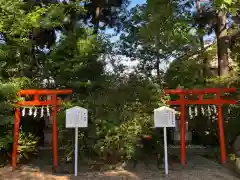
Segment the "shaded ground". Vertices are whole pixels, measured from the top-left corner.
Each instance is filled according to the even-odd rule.
[[[215,163],[199,156],[193,156],[188,159],[188,163],[185,168],[181,167],[179,163],[170,163],[169,177],[165,177],[163,169],[159,170],[154,162],[148,166],[143,164],[144,163],[139,163],[136,168],[129,168],[126,170],[121,169],[112,171],[98,172],[84,171],[84,169],[80,172],[78,177],[74,177],[68,174],[62,174],[54,175],[50,173],[50,166],[48,171],[46,166],[45,170],[35,167],[27,166],[23,166],[18,170],[12,172],[11,167],[0,168],[0,179],[9,180],[53,180],[57,179],[62,180],[94,180],[121,180],[125,179],[134,180],[157,180],[166,179],[173,180],[177,179],[182,180],[234,180],[240,179],[234,173]]]

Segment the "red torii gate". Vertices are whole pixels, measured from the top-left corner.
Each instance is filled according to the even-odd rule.
[[[20,108],[25,106],[29,107],[40,106],[46,106],[51,105],[52,107],[52,116],[53,124],[52,128],[53,134],[53,154],[54,168],[58,168],[58,152],[57,131],[57,120],[56,118],[58,109],[61,103],[61,102],[57,97],[57,95],[64,94],[72,94],[72,90],[58,90],[38,89],[28,89],[26,90],[22,90],[17,93],[17,96],[21,97],[22,96],[31,95],[35,98],[31,101],[25,101],[17,102],[16,105],[15,113],[14,132],[14,140],[12,154],[12,168],[14,169],[16,168],[17,160],[18,139],[19,137],[19,127],[20,119],[21,115]],[[40,97],[42,95],[46,95],[52,97],[50,98],[52,99],[43,101],[39,99],[39,95]]]
[[[185,105],[196,104],[208,105],[212,104],[218,106],[218,122],[219,132],[220,142],[221,158],[221,162],[223,165],[226,161],[226,153],[225,144],[224,129],[223,124],[222,105],[225,104],[236,104],[236,100],[227,100],[222,98],[221,95],[225,93],[232,93],[236,92],[236,88],[208,88],[206,89],[192,89],[194,90],[186,89],[174,89],[176,90],[169,89],[165,89],[165,93],[166,95],[171,94],[179,95],[179,99],[175,100],[172,100],[168,101],[169,106],[170,105],[180,105],[180,111],[181,133],[181,165],[185,165],[186,161],[185,160],[186,156],[185,141],[185,110]],[[185,95],[197,95],[198,99],[194,100],[190,100],[185,98]],[[204,95],[208,95],[206,94],[216,94],[215,98],[209,99],[204,99]]]

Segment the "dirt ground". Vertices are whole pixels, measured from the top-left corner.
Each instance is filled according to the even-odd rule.
[[[235,180],[240,179],[234,173],[223,167],[219,165],[200,156],[195,156],[197,157],[192,157],[188,160],[188,164],[183,168],[179,163],[170,163],[169,170],[169,175],[165,176],[163,169],[158,169],[155,163],[148,165],[143,164],[145,163],[140,163],[134,168],[126,170],[119,168],[113,171],[106,171],[102,172],[98,171],[85,171],[82,169],[77,177],[70,174],[53,174],[49,171],[27,165],[21,166],[18,170],[12,171],[11,167],[9,166],[0,169],[0,180],[53,180],[57,179],[62,180],[159,180],[163,179],[174,180]]]
[[[1,168],[0,171],[0,179],[3,180],[58,180],[56,179],[63,180],[88,180],[92,179],[97,180],[117,180],[128,179],[137,180],[141,179],[139,176],[132,172],[125,170],[118,170],[102,172],[80,172],[78,176],[74,177],[73,175],[65,174],[53,174],[49,172],[40,171],[39,169],[30,167],[28,166],[24,166],[18,169],[19,170],[12,171],[11,167],[7,166],[9,167]]]

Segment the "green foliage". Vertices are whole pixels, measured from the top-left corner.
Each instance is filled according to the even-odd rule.
[[[167,106],[169,106],[169,104],[167,103],[170,99],[171,101],[171,99],[170,95],[168,95],[162,94],[162,95],[159,101],[158,102],[158,107]]]
[[[102,43],[98,41],[97,37],[95,35],[91,35],[91,31],[85,30],[82,28],[76,30],[76,32],[65,35],[62,35],[60,40],[49,56],[48,61],[46,64],[46,71],[47,69],[52,72],[51,75],[55,76],[56,83],[60,86],[66,87],[70,87],[77,91],[89,80],[91,81],[95,81],[100,77],[103,72],[103,68],[104,62],[99,60],[97,60],[104,47]]]
[[[222,9],[225,9],[233,5],[234,1],[235,0],[216,0],[215,2],[214,0],[214,4],[217,8],[218,7]]]
[[[15,78],[6,82],[2,81],[1,83],[0,81],[0,107],[1,111],[0,115],[1,119],[0,121],[0,125],[4,125],[9,123],[12,124],[13,122],[13,116],[12,112],[15,107],[15,104],[19,98],[17,95],[17,92],[21,89],[30,85],[31,84],[28,78]]]
[[[94,26],[94,33],[97,33],[99,29],[105,29],[106,27],[115,28],[116,30],[120,30],[121,29],[122,17],[122,13],[125,12],[126,8],[130,1],[126,0],[115,0],[109,1],[105,0],[101,1],[95,0],[91,0],[89,1],[83,1],[84,5],[87,11],[86,15],[84,17],[84,21],[90,21]],[[97,10],[99,7],[99,13]]]
[[[104,139],[100,139],[96,145],[94,147],[95,151],[100,153],[99,155],[104,157],[105,158],[109,157],[114,158],[121,157],[122,159],[126,158],[131,160],[136,153],[136,146],[138,146],[143,134],[142,130],[143,126],[141,120],[142,119],[136,118],[123,123],[118,127],[112,125],[108,122],[107,121],[103,121],[103,126],[107,127],[103,129],[106,131],[101,132],[104,134],[99,134],[101,137],[105,136],[105,138]]]
[[[17,92],[21,89],[25,87],[27,87],[32,84],[31,83],[29,79],[25,78],[13,78],[7,81],[1,81],[0,86],[0,107],[1,111],[0,116],[0,153],[3,161],[7,161],[9,159],[11,155],[10,150],[12,149],[13,139],[13,124],[14,120],[13,111],[14,110],[16,101],[20,99],[17,95]],[[37,139],[33,137],[30,135],[25,135],[24,132],[20,131],[19,144],[19,159],[22,159],[22,157],[27,157],[27,154],[33,153],[36,149],[36,145]]]
[[[183,10],[179,2],[174,0],[170,1],[160,0],[162,1],[150,0],[145,4],[138,6],[134,7],[130,12],[124,23],[124,31],[121,36],[121,43],[120,41],[121,52],[129,57],[136,62],[136,59],[139,63],[137,68],[139,72],[153,79],[157,79],[158,83],[161,81],[164,73],[164,68],[160,68],[162,64],[167,64],[170,58],[177,57],[196,45],[196,38],[194,34],[189,33],[192,28],[188,22],[189,20],[188,9]],[[154,78],[152,72],[156,72],[157,76],[158,77]]]
[[[18,162],[25,159],[28,160],[30,155],[35,155],[37,154],[37,150],[36,147],[39,140],[39,138],[38,137],[34,137],[32,134],[28,134],[20,130],[19,135],[18,148],[17,152],[18,152],[17,160]],[[7,130],[4,134],[0,134],[0,153],[2,158],[1,159],[0,163],[2,163],[2,161],[7,161],[9,160],[11,156],[11,152],[9,151],[12,149],[13,141],[13,133],[11,128],[7,128]],[[1,126],[0,129],[3,129]]]
[[[144,135],[153,135],[153,128],[152,113],[154,108],[158,107],[160,87],[148,80],[140,78],[136,75],[132,75],[131,77],[118,78],[118,80],[114,78],[106,84],[104,84],[104,88],[93,93],[81,102],[78,102],[73,105],[79,105],[89,109],[89,125],[88,129],[84,130],[79,136],[80,141],[81,155],[88,154],[93,157],[95,156],[103,158],[106,162],[121,160],[132,160],[137,157],[142,146],[142,142],[141,141]],[[66,153],[68,158],[73,153],[72,148],[74,142],[71,137],[73,133],[69,132],[69,135],[65,134],[63,139],[68,140],[65,144],[68,148]]]
[[[192,88],[194,87],[203,85],[204,81],[204,77],[202,75],[202,68],[200,67],[204,66],[198,62],[200,61],[197,61],[197,58],[190,58],[188,59],[179,59],[170,64],[169,68],[166,73],[164,78],[168,88],[172,89],[176,88],[180,85],[184,86],[186,88]]]
[[[181,51],[185,46],[190,44],[194,46],[195,38],[188,32],[191,30],[191,26],[188,23],[189,18],[186,4],[186,9],[181,9],[185,6],[181,4],[177,1],[173,0],[169,1],[163,0],[159,1],[155,0],[149,0],[146,7],[144,10],[144,19],[146,23],[142,26],[140,31],[141,35],[145,38],[147,43],[155,44],[158,48],[167,53],[172,50],[173,51]],[[173,52],[176,53],[178,52]]]
[[[12,144],[13,140],[13,138],[12,134],[6,134],[5,136],[1,136],[0,141],[0,147],[1,151],[3,149],[9,149],[9,145]]]
[[[28,133],[28,134],[24,132],[20,132],[19,136],[19,140],[18,142],[19,144],[17,152],[18,150],[18,161],[19,161],[24,158],[25,159],[29,159],[29,155],[36,155],[37,153],[37,149],[36,147],[39,140],[39,138],[32,135],[33,134]]]

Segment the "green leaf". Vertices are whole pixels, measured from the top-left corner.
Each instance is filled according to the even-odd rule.
[[[231,11],[232,16],[236,16],[237,14],[238,8],[230,8],[230,13]]]
[[[1,125],[10,124],[8,123],[13,124],[14,124],[14,117],[12,116],[4,116],[0,115],[0,127]]]
[[[223,0],[225,4],[231,5],[233,2],[232,0]]]

